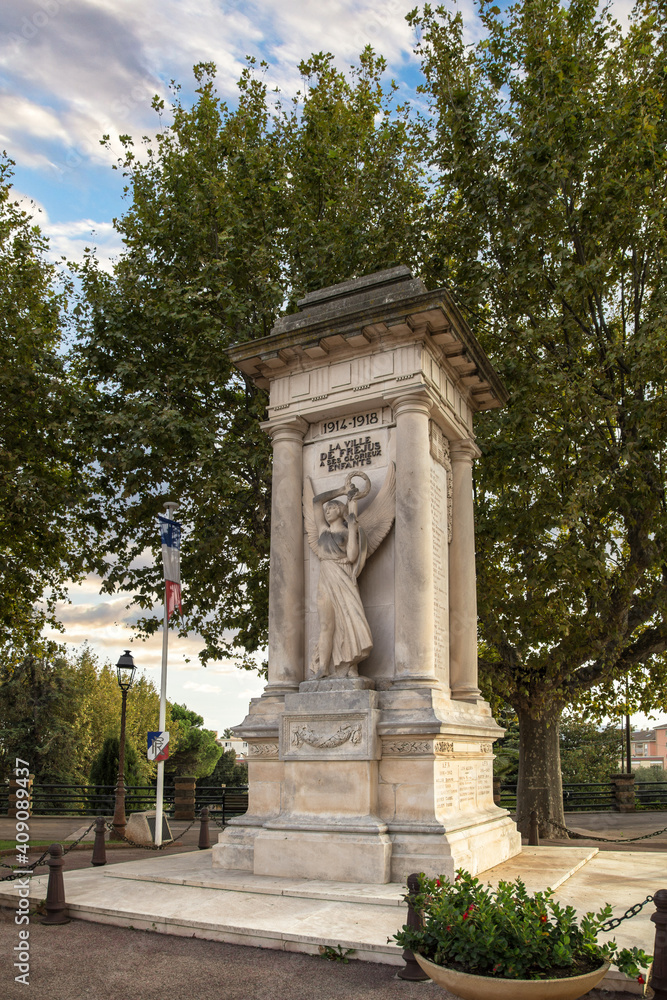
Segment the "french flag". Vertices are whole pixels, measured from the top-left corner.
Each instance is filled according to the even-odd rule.
[[[170,619],[177,607],[182,616],[180,570],[180,554],[181,524],[159,514],[166,595],[167,619]]]

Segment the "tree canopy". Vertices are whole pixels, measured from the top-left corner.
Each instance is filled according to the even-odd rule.
[[[127,180],[128,210],[115,224],[125,243],[112,277],[100,271],[92,257],[82,271],[83,296],[78,311],[81,368],[98,391],[88,415],[86,438],[98,464],[97,490],[106,525],[106,558],[99,564],[108,589],[124,586],[146,610],[161,601],[161,566],[132,563],[146,549],[158,550],[154,522],[165,498],[178,499],[183,523],[182,570],[189,627],[203,636],[202,659],[256,651],[266,644],[270,493],[270,445],[258,426],[266,405],[265,395],[233,371],[224,349],[236,342],[267,335],[278,315],[311,289],[416,258],[421,245],[422,169],[408,113],[395,105],[394,86],[383,87],[384,62],[367,49],[349,78],[334,68],[332,56],[320,54],[299,65],[305,89],[286,105],[269,92],[253,59],[238,83],[238,106],[231,110],[215,93],[212,64],[194,67],[199,86],[194,107],[184,107],[176,87],[170,108],[155,100],[155,112],[172,120],[139,150],[128,135],[120,167]],[[141,625],[149,632],[159,627],[160,620],[147,615]]]
[[[465,45],[461,15],[427,6],[409,17],[421,33],[420,47],[430,108],[437,180],[428,272],[441,275],[466,313],[510,391],[508,408],[478,419],[478,440],[484,454],[476,474],[478,589],[484,672],[489,682],[519,713],[522,737],[520,823],[532,808],[561,821],[557,729],[561,709],[644,664],[664,673],[667,627],[665,466],[667,434],[665,323],[665,161],[667,154],[665,10],[641,0],[626,33],[592,0],[523,0],[506,10],[480,2],[486,37],[472,46]]]
[[[216,742],[215,734],[211,731],[203,728],[203,717],[189,709],[184,705],[173,705],[171,709],[172,720],[176,721],[178,728],[178,735],[175,752],[171,751],[165,766],[166,773],[170,775],[192,775],[196,778],[203,778],[211,774],[223,752],[223,748]]]
[[[74,425],[82,403],[82,388],[76,374],[64,359],[63,339],[68,288],[62,284],[57,267],[47,260],[48,243],[30,214],[13,197],[11,181],[13,162],[4,155],[0,157],[0,591],[0,646],[19,646],[38,637],[45,623],[59,627],[54,605],[65,596],[67,583],[81,574],[90,544],[90,521],[86,513],[90,474],[86,452],[74,439]]]
[[[56,644],[46,643],[26,651],[0,654],[0,780],[10,777],[17,756],[29,761],[37,784],[70,783],[87,784],[94,761],[99,758],[94,780],[103,784],[116,782],[100,782],[99,768],[108,768],[115,752],[116,769],[122,698],[115,671],[109,663],[101,664],[86,646],[77,656],[67,656]],[[126,767],[131,766],[134,783],[147,784],[155,777],[157,764],[147,761],[147,732],[157,730],[159,715],[159,693],[150,678],[139,674],[127,696],[126,721]],[[209,747],[213,738],[205,729],[193,738],[192,729],[203,725],[202,717],[183,706],[167,703],[167,729],[170,734],[170,751],[176,758],[176,773],[210,773],[218,757]],[[179,751],[186,757],[191,770],[178,771]]]

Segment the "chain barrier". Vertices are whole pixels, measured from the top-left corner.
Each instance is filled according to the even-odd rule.
[[[665,833],[667,833],[667,827],[657,831],[631,838],[610,838],[578,833],[560,824],[554,820],[550,820],[551,824],[568,835],[571,839],[592,840],[609,843],[632,843],[653,838]]]
[[[654,899],[653,895],[647,895],[644,901],[636,904],[627,910],[623,916],[616,918],[612,918],[601,925],[600,930],[605,932],[615,929],[625,920],[631,918],[639,913],[647,903],[652,902]]]
[[[4,864],[0,865],[13,871],[10,875],[0,878],[0,882],[15,880],[21,878],[29,872],[33,872],[36,868],[48,866],[45,860],[49,854],[49,848],[47,848],[38,860],[29,866],[16,871],[13,866]],[[133,847],[153,851],[161,851],[172,845],[173,841],[169,841],[161,845],[148,845],[136,843],[123,835],[118,835],[120,839]],[[93,821],[80,837],[63,851],[63,857],[77,846],[95,825],[97,821]],[[195,824],[200,818],[196,817],[187,828],[178,834],[179,838],[184,836]],[[105,822],[105,828],[112,832],[116,832],[112,822]]]
[[[106,822],[105,827],[110,831],[116,833],[116,837],[134,847],[151,851],[161,851],[172,845],[174,841],[168,841],[160,845],[151,844],[151,845],[142,844],[132,841],[124,835],[118,834],[112,822]],[[189,825],[186,829],[178,834],[179,838],[184,836],[198,821],[200,817],[196,817]]]
[[[47,848],[38,860],[29,866],[17,870],[10,865],[2,864],[2,867],[12,869],[13,874],[3,877],[0,881],[6,881],[15,880],[24,876],[28,872],[32,872],[39,867],[46,867],[47,865],[44,859],[49,855],[50,848]],[[79,844],[95,825],[95,820],[87,829],[83,831],[79,838],[75,841],[63,851],[63,857],[65,856]]]

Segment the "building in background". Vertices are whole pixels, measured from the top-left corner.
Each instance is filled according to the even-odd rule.
[[[236,764],[243,764],[247,763],[248,749],[248,745],[246,741],[233,737],[235,738],[223,739],[218,739],[218,744],[222,746],[224,751],[234,750],[236,754]]]
[[[650,730],[644,730],[633,733],[631,738],[632,754],[632,759],[631,763],[632,769],[657,765],[667,770],[667,723]]]

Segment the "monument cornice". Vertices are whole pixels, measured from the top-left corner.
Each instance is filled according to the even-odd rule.
[[[487,356],[445,287],[430,291],[403,266],[354,282],[348,282],[312,293],[299,302],[300,311],[279,318],[269,336],[233,346],[227,351],[234,364],[260,387],[268,387],[273,379],[319,367],[324,363],[339,362],[409,343],[422,342],[430,354],[444,364],[468,392],[472,408],[476,410],[500,407],[507,402],[508,394]]]

